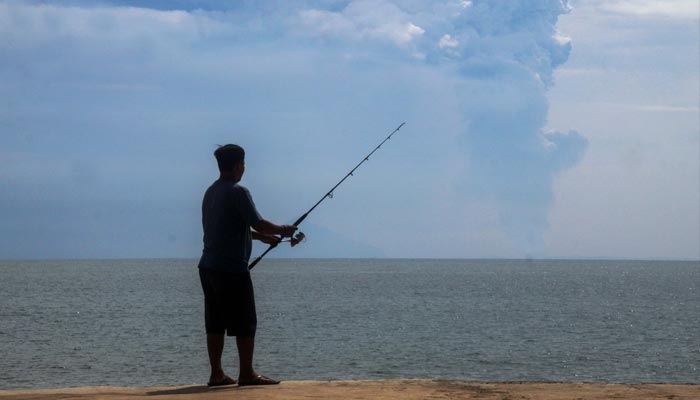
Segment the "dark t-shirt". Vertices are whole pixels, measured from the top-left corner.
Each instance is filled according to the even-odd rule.
[[[249,191],[244,187],[230,180],[217,180],[206,191],[202,204],[202,220],[204,235],[203,239],[204,245],[202,256],[199,263],[199,268],[223,270],[234,272],[247,272],[252,248],[252,241],[251,226],[255,224],[262,219],[256,208]]]

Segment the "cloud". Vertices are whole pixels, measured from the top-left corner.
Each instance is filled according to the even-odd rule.
[[[449,34],[446,34],[441,37],[439,42],[438,43],[438,47],[442,49],[445,48],[453,48],[458,46],[459,42],[451,37]]]
[[[647,112],[670,113],[700,113],[700,107],[696,106],[680,106],[674,105],[652,104],[630,104],[614,102],[596,102],[592,104],[605,106],[609,107],[622,108],[629,110],[634,110]]]
[[[557,18],[571,10],[565,1],[541,0],[526,3],[507,1],[354,1],[332,2],[226,3],[225,9],[215,9],[215,3],[198,2],[205,9],[153,9],[129,1],[129,7],[0,3],[0,89],[10,102],[3,108],[0,143],[14,167],[0,176],[4,184],[11,184],[12,196],[0,195],[1,211],[19,226],[34,213],[32,207],[48,210],[68,209],[61,214],[74,219],[70,226],[90,227],[63,238],[56,248],[80,251],[92,236],[102,240],[96,249],[115,247],[110,254],[147,255],[149,250],[140,242],[129,242],[129,231],[140,231],[142,237],[158,237],[164,249],[175,251],[178,245],[162,238],[198,236],[197,211],[202,182],[210,178],[211,145],[234,140],[250,146],[252,154],[266,154],[265,162],[250,167],[249,178],[271,218],[294,214],[307,199],[298,194],[279,202],[279,191],[318,193],[350,163],[377,137],[370,135],[410,117],[409,125],[422,130],[406,137],[403,157],[386,158],[401,166],[389,180],[409,188],[419,176],[425,190],[409,192],[416,199],[401,199],[401,194],[387,193],[387,208],[399,204],[394,222],[411,217],[429,237],[461,237],[465,227],[444,228],[451,215],[464,215],[464,210],[492,210],[501,219],[483,218],[492,226],[470,227],[468,238],[478,237],[480,231],[501,239],[503,230],[513,242],[514,253],[538,250],[552,200],[552,177],[577,163],[586,148],[586,138],[572,130],[568,134],[543,132],[548,110],[546,91],[554,84],[553,71],[566,62],[572,43],[556,31]],[[330,219],[341,220],[348,215],[363,223],[375,223],[382,212],[356,200]],[[121,224],[124,243],[115,244],[97,234],[103,224]],[[371,174],[365,184],[380,191],[387,181]],[[45,217],[38,225],[64,226],[63,218]],[[377,235],[377,247],[392,246],[393,235]],[[181,246],[178,255],[191,253],[196,242]],[[53,166],[55,174],[45,175],[39,165]],[[440,244],[432,243],[419,255],[426,256]],[[290,148],[305,154],[289,161]],[[354,232],[354,241],[362,242],[362,233]],[[436,192],[452,198],[434,199]],[[13,237],[9,227],[3,237]]]
[[[607,0],[599,4],[600,9],[604,11],[616,14],[640,17],[661,17],[666,18],[695,20],[700,19],[700,2],[693,0]]]
[[[462,134],[462,141],[468,160],[465,176],[460,185],[462,193],[474,201],[487,201],[497,206],[503,227],[519,249],[531,252],[542,251],[541,237],[547,226],[547,214],[552,202],[552,180],[559,172],[574,165],[581,159],[587,145],[586,139],[574,130],[566,134],[543,132],[548,110],[546,91],[553,83],[553,71],[567,60],[572,43],[555,29],[558,16],[570,12],[568,3],[557,1],[540,1],[531,3],[489,1],[474,2],[451,19],[452,28],[447,34],[459,45],[450,47],[449,58],[434,57],[435,62],[455,66],[463,80],[460,88],[463,104],[463,114],[468,126]]]
[[[303,29],[315,35],[354,40],[367,40],[388,42],[400,47],[405,47],[425,33],[424,29],[411,22],[409,15],[404,12],[391,2],[382,0],[360,0],[350,2],[342,11],[336,12],[314,9],[302,10],[299,15]]]
[[[495,204],[500,213],[502,228],[506,230],[518,249],[533,252],[541,251],[541,237],[547,226],[547,214],[552,201],[552,181],[558,173],[573,166],[582,158],[587,142],[583,135],[573,130],[565,134],[543,131],[548,111],[546,92],[553,83],[553,71],[568,59],[572,41],[556,30],[558,17],[572,10],[566,1],[544,0],[524,3],[508,1],[438,2],[382,1],[376,9],[368,1],[355,0],[339,11],[329,12],[315,10],[302,12],[307,28],[316,34],[338,39],[364,40],[363,52],[371,51],[373,42],[390,42],[399,47],[407,48],[407,53],[420,54],[427,64],[450,68],[458,74],[456,88],[461,100],[461,113],[467,127],[461,133],[460,138],[467,161],[465,173],[458,185],[466,201]],[[419,35],[409,35],[406,30],[409,25],[420,26]]]
[[[149,40],[154,35],[173,35],[172,39],[185,40],[197,37],[205,37],[217,34],[230,29],[224,24],[197,12],[175,11],[162,11],[132,7],[96,7],[86,8],[74,6],[64,7],[45,4],[30,6],[15,5],[11,3],[0,4],[0,31],[5,39],[3,43],[11,43],[16,47],[26,46],[30,47],[46,42],[72,39],[87,43],[92,35],[102,38],[135,44],[140,40]]]

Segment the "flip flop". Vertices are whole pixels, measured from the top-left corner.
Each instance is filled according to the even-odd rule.
[[[245,386],[266,385],[273,385],[278,384],[281,382],[261,375],[258,375],[255,377],[250,381],[239,381],[238,385],[241,386]]]
[[[222,380],[214,382],[215,381],[209,381],[206,386],[213,387],[218,386],[233,385],[237,383],[236,380],[233,379],[227,376],[222,379]]]

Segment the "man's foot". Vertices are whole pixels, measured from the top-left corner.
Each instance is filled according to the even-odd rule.
[[[273,385],[278,384],[281,382],[276,380],[266,377],[262,375],[256,375],[251,378],[243,379],[239,378],[238,386],[242,386],[265,385]]]
[[[236,380],[233,379],[227,376],[225,376],[221,379],[215,380],[211,380],[206,384],[210,387],[218,386],[233,385],[237,383]]]

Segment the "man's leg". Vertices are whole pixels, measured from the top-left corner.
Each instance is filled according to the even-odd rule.
[[[255,334],[257,323],[257,319],[255,307],[254,290],[252,282],[250,278],[250,274],[240,275],[240,285],[241,301],[237,306],[240,311],[240,332],[236,336],[240,364],[239,369],[239,378],[238,382],[239,386],[276,384],[280,382],[257,374],[253,368],[253,358],[255,343]]]
[[[207,347],[211,369],[210,382],[217,382],[222,381],[225,377],[222,367],[221,362],[224,345],[224,334],[207,334]]]
[[[255,338],[253,337],[236,336],[236,341],[238,349],[240,366],[239,369],[239,380],[250,381],[257,376],[253,368],[253,358]]]
[[[237,345],[239,354],[240,366],[240,373],[238,382],[240,386],[255,385],[271,385],[281,383],[278,381],[258,374],[254,370],[252,366],[254,349],[254,336],[247,337],[241,336],[237,336]]]

